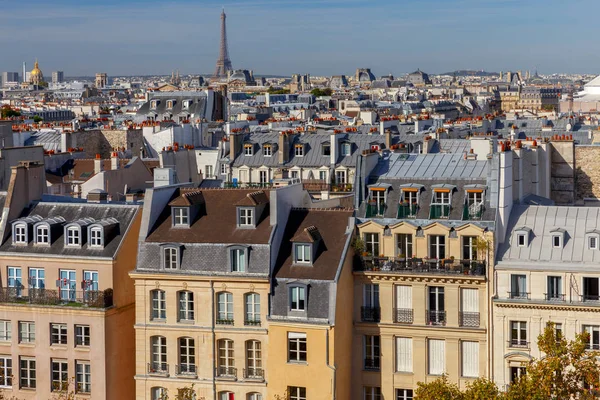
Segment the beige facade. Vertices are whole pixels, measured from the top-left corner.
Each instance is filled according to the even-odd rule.
[[[404,222],[389,226],[389,230],[373,221],[358,225],[358,232],[367,247],[364,254],[373,252],[373,234],[377,235],[379,255],[382,261],[370,260],[370,256],[363,256],[363,267],[355,270],[354,297],[353,382],[354,399],[362,399],[365,391],[379,389],[383,398],[409,398],[407,393],[417,388],[417,382],[431,382],[445,372],[451,381],[463,388],[476,377],[488,377],[490,368],[488,364],[488,285],[486,265],[493,254],[492,234],[472,224],[466,224],[453,231],[442,223],[434,223],[419,230],[410,223]],[[443,237],[445,248],[444,261],[438,259],[432,254],[431,241],[436,237]],[[474,238],[487,245],[474,250],[470,259],[464,259],[465,244]],[[409,236],[413,254],[407,256],[421,261],[406,260],[406,245],[398,244]]]

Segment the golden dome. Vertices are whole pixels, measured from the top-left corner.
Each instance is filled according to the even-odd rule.
[[[37,60],[36,59],[33,70],[30,72],[30,76],[35,76],[42,75],[42,71],[39,69],[39,65]]]

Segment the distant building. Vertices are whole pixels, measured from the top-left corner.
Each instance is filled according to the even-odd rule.
[[[290,87],[290,92],[294,93],[300,91],[305,91],[310,89],[310,74],[294,74],[291,78]]]
[[[376,79],[369,68],[360,68],[355,71],[357,72],[356,73],[355,78],[358,83],[362,84],[367,83],[367,84],[375,80]]]
[[[57,83],[64,82],[64,72],[62,71],[55,71],[53,72],[52,73],[52,83]]]
[[[95,86],[100,89],[105,87],[108,86],[108,77],[106,73],[96,73],[95,82]]]
[[[201,120],[213,121],[223,119],[223,107],[224,101],[221,93],[209,90],[199,92],[195,91],[153,92],[149,94],[149,100],[144,104],[140,108],[137,112],[137,116],[146,120],[155,121],[175,121],[180,123],[187,120],[195,122]]]
[[[228,72],[228,86],[232,87],[236,87],[255,86],[256,82],[253,75],[253,70],[248,70],[241,69]]]
[[[336,89],[343,88],[348,86],[348,82],[346,76],[344,75],[340,75],[336,76],[332,76],[329,86],[332,88]]]
[[[423,86],[432,83],[427,73],[423,72],[418,69],[418,70],[412,73],[407,76],[407,82],[412,84],[415,86]]]
[[[44,80],[44,77],[42,72],[40,68],[39,69],[39,64],[37,60],[36,60],[34,65],[34,69],[29,73],[29,77],[28,79],[29,83],[37,85],[41,84]]]
[[[2,72],[2,78],[1,82],[4,87],[6,87],[8,82],[19,82],[19,76],[18,72]]]

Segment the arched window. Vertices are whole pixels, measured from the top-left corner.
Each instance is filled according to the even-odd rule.
[[[258,393],[248,393],[247,396],[247,400],[261,400],[263,399],[262,394]]]
[[[20,224],[15,224],[13,228],[13,242],[19,244],[25,244],[28,242],[27,233],[27,226],[24,222]]]
[[[193,338],[189,337],[182,337],[178,339],[179,353],[179,362],[176,373],[180,375],[196,375],[195,350],[195,342]]]
[[[221,292],[217,294],[218,311],[217,318],[217,324],[226,325],[233,325],[234,321],[233,308],[233,295],[228,292]]]
[[[81,245],[81,241],[80,228],[76,226],[71,226],[66,229],[66,243],[64,243],[68,246],[79,246]]]
[[[262,364],[262,349],[261,342],[257,340],[247,340],[246,343],[246,372],[244,378],[249,379],[264,379],[264,374]]]
[[[95,247],[102,247],[103,245],[103,237],[102,232],[103,232],[102,228],[98,227],[94,227],[90,229],[90,246]]]
[[[38,244],[49,244],[50,242],[50,237],[49,233],[50,231],[48,225],[42,224],[43,225],[39,225],[36,227],[35,238],[35,243]]]
[[[167,346],[166,337],[160,336],[154,336],[150,338],[151,342],[151,354],[150,373],[168,373],[167,356]]]
[[[234,344],[233,340],[227,339],[222,339],[218,341],[218,375],[226,377],[237,377],[237,371],[235,367],[234,348]]]
[[[261,321],[260,310],[260,295],[256,293],[247,293],[245,296],[245,325],[260,325]]]
[[[235,400],[235,397],[233,392],[223,391],[221,392],[219,392],[219,396],[218,399],[221,400]]]

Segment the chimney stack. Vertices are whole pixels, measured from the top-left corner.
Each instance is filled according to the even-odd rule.
[[[94,162],[94,173],[97,174],[103,171],[103,161],[100,154],[96,154],[96,156]]]
[[[119,156],[118,152],[112,152],[111,157],[111,170],[115,170],[119,169]]]
[[[278,150],[279,152],[279,163],[282,164],[287,163],[289,160],[291,134],[287,134],[284,132],[282,132],[279,137],[279,146]]]

